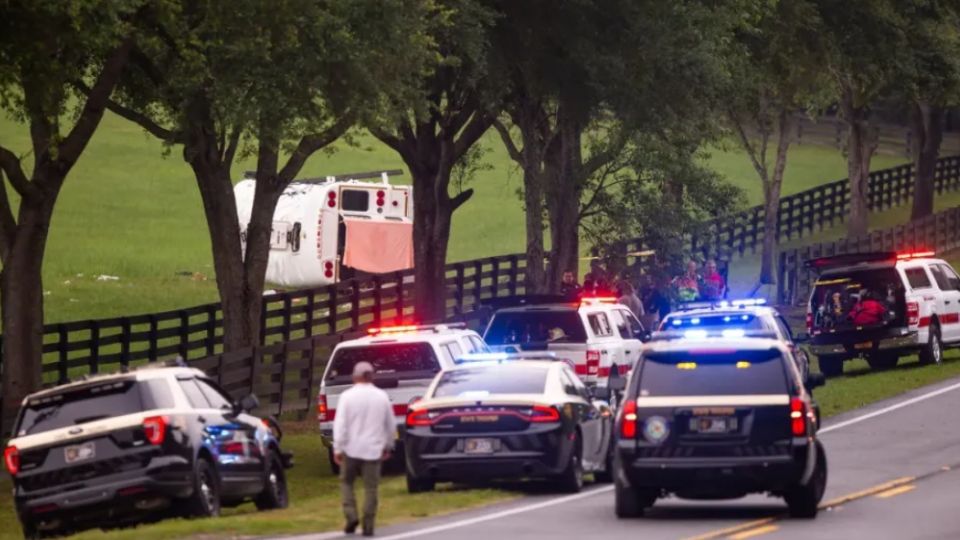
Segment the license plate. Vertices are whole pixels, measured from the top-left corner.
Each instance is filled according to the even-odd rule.
[[[487,438],[480,438],[478,439],[466,439],[464,443],[464,453],[469,454],[489,454],[494,452],[496,440]]]
[[[64,450],[65,459],[66,463],[73,463],[90,459],[95,456],[95,447],[93,442],[84,443],[84,444],[68,446]]]
[[[854,345],[855,350],[856,349],[868,349],[872,348],[873,344],[871,340],[866,342],[858,343]]]
[[[736,431],[737,427],[737,418],[733,417],[695,417],[690,420],[690,429],[692,432],[708,434],[721,434]]]

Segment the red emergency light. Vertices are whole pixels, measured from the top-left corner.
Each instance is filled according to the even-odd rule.
[[[372,328],[368,329],[368,334],[373,335],[413,332],[426,328],[419,325],[399,325],[397,326]]]
[[[610,296],[586,296],[581,298],[581,305],[590,305],[599,304],[603,303],[614,304],[618,302],[618,298]]]
[[[920,251],[916,252],[897,253],[897,260],[909,260],[921,258],[926,258],[935,256],[937,254],[933,251]]]

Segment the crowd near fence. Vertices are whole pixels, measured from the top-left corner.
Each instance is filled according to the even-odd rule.
[[[330,350],[336,343],[371,326],[415,321],[413,271],[361,277],[321,287],[265,295],[259,348],[223,353],[223,314],[219,303],[144,315],[49,324],[44,327],[43,384],[58,384],[85,375],[128,368],[177,355],[210,371],[231,391],[250,390],[266,384],[264,405],[279,413],[304,412]],[[526,263],[521,253],[447,264],[445,290],[447,320],[480,321],[483,303],[494,298],[524,294]],[[849,203],[848,180],[838,180],[780,200],[778,240],[797,239],[844,221]],[[705,258],[715,257],[723,261],[758,250],[765,232],[762,205],[707,223],[707,234],[686,237],[686,247]],[[868,235],[887,246],[902,246],[933,238],[930,247],[946,250],[958,232],[957,214],[944,213],[918,223]],[[869,208],[878,212],[911,201],[914,169],[910,164],[871,173],[869,184]],[[786,252],[780,255],[780,298],[792,302],[810,279],[798,266],[799,259],[809,254],[852,248],[875,241],[858,239],[859,244],[836,242]],[[936,171],[936,192],[941,193],[960,189],[960,156],[940,158]],[[618,243],[625,253],[646,249],[642,238]]]

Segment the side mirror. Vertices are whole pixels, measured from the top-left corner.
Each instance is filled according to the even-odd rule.
[[[243,412],[248,413],[258,408],[260,404],[258,398],[253,394],[248,394],[237,403],[236,410],[237,413]]]
[[[611,388],[607,386],[592,386],[590,390],[591,397],[595,400],[605,401],[609,401],[611,396]]]
[[[826,383],[826,377],[821,373],[809,373],[806,380],[805,385],[808,392],[816,388],[824,386]]]

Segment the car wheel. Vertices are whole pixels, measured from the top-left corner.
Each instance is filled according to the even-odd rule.
[[[185,502],[186,514],[193,517],[214,517],[219,515],[221,507],[219,489],[219,478],[215,468],[207,458],[198,458],[195,464],[193,493]]]
[[[867,361],[872,370],[885,370],[895,368],[899,360],[899,355],[895,353],[886,352],[884,353],[875,353],[868,356]]]
[[[930,325],[928,342],[923,348],[920,353],[920,363],[929,365],[932,364],[938,365],[942,364],[943,358],[943,349],[939,325],[935,324]]]
[[[340,466],[335,462],[334,457],[334,452],[332,447],[328,447],[327,450],[329,464],[332,475],[339,476],[340,472]]]
[[[828,473],[826,456],[821,444],[817,440],[817,463],[810,481],[805,486],[799,485],[793,487],[784,494],[784,499],[788,506],[791,517],[809,519],[816,518],[818,511],[818,506],[823,496],[826,486]]]
[[[844,357],[837,355],[823,355],[818,358],[820,371],[825,377],[834,377],[842,375],[843,371],[843,365]]]
[[[271,452],[268,457],[268,466],[264,488],[260,495],[254,501],[256,506],[259,510],[282,509],[288,507],[288,491],[284,468],[281,459],[275,453]]]
[[[584,482],[583,477],[584,476],[581,458],[581,446],[578,434],[572,442],[573,449],[566,467],[555,482],[558,490],[567,493],[576,493],[582,490]]]
[[[615,481],[615,513],[618,519],[625,519],[641,517],[647,509],[653,506],[658,496],[654,492],[640,491],[632,487],[624,485],[619,481]]]
[[[407,491],[412,494],[430,492],[435,489],[436,481],[432,479],[422,478],[418,478],[408,472],[406,474],[406,479]]]
[[[21,524],[22,532],[25,540],[32,540],[39,539],[43,537],[36,524],[32,520],[26,519],[22,519]]]

